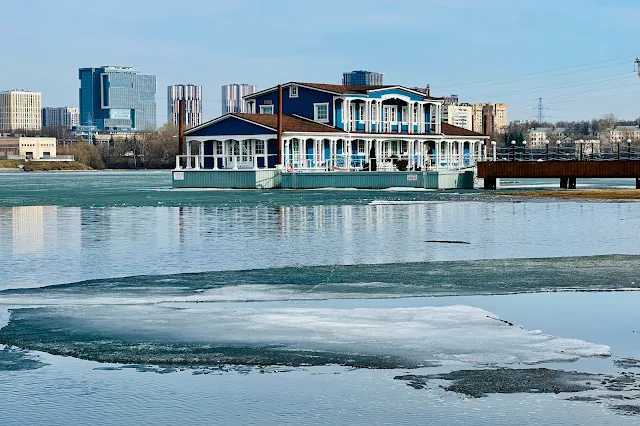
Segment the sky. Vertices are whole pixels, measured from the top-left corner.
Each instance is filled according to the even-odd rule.
[[[325,0],[319,3],[300,0],[143,0],[110,0],[106,3],[75,0],[1,0],[0,38],[6,41],[0,50],[0,90],[23,89],[42,92],[44,106],[78,106],[78,68],[106,65],[130,66],[144,73],[156,75],[158,124],[166,122],[166,87],[171,84],[194,84],[203,86],[204,119],[212,119],[220,115],[220,86],[232,83],[256,84],[259,90],[291,81],[341,84],[342,72],[360,69],[383,72],[385,84],[424,87],[429,84],[434,96],[458,95],[461,102],[505,102],[509,108],[509,120],[536,120],[539,97],[543,100],[545,121],[592,119],[608,112],[628,121],[640,117],[640,79],[634,71],[634,60],[640,56],[640,0],[449,0]]]

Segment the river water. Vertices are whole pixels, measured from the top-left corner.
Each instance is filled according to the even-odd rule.
[[[171,190],[169,172],[0,174],[0,344],[0,424],[388,424],[633,424],[639,422],[640,388],[634,377],[640,373],[640,292],[640,203],[530,200],[495,196],[475,191],[271,191]],[[462,371],[494,375],[504,366],[515,383],[501,382],[481,396],[434,375]],[[542,372],[545,379],[519,391],[506,391],[522,380],[523,369]],[[591,390],[563,387],[565,370],[595,375],[579,383]],[[556,186],[552,181],[503,182],[503,187],[532,188]],[[631,186],[633,181],[582,181],[586,187]],[[429,376],[426,386],[418,386],[406,376]],[[594,385],[613,380],[617,385]]]

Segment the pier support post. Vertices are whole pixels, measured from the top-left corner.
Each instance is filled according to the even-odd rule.
[[[485,177],[484,180],[484,187],[482,187],[486,190],[493,190],[497,189],[497,185],[496,178],[494,177]]]
[[[568,183],[569,179],[567,178],[560,178],[560,188],[563,189],[568,189]]]
[[[636,178],[636,189],[640,189],[640,178]]]
[[[576,178],[574,177],[570,177],[569,180],[568,189],[576,189]]]

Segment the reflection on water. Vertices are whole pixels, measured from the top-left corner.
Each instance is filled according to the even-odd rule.
[[[51,284],[117,276],[260,268],[294,265],[314,265],[413,262],[417,261],[580,256],[603,254],[640,254],[640,243],[631,230],[640,228],[640,203],[511,203],[471,202],[421,202],[397,204],[386,202],[369,205],[344,205],[253,207],[148,207],[126,208],[21,207],[0,209],[0,268],[6,272],[0,289]],[[433,240],[467,241],[469,245],[426,243]]]

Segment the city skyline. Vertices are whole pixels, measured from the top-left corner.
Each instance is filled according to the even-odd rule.
[[[176,81],[197,81],[207,93],[215,93],[228,81],[249,81],[261,88],[291,81],[307,81],[339,84],[340,74],[349,69],[385,70],[385,83],[421,88],[430,83],[434,97],[457,93],[463,103],[506,103],[510,109],[510,120],[527,120],[537,117],[537,101],[541,96],[546,104],[544,114],[547,121],[589,119],[611,112],[623,119],[636,119],[640,113],[634,102],[640,89],[640,80],[633,72],[633,60],[640,54],[633,45],[640,32],[635,23],[640,14],[640,3],[636,1],[568,1],[554,5],[554,11],[543,11],[539,2],[525,1],[514,5],[504,0],[497,0],[488,5],[462,0],[454,5],[408,0],[403,1],[413,12],[384,3],[360,16],[357,25],[332,24],[329,42],[320,43],[312,30],[302,23],[310,7],[282,1],[276,8],[244,0],[232,3],[192,1],[204,17],[215,11],[223,23],[212,30],[203,31],[197,22],[177,32],[166,30],[172,18],[170,2],[160,0],[151,12],[143,5],[127,4],[128,14],[117,14],[118,7],[104,11],[104,17],[121,29],[114,39],[123,43],[120,49],[98,49],[88,40],[77,40],[76,53],[56,46],[41,45],[44,25],[51,19],[70,26],[95,6],[75,0],[67,0],[65,10],[31,0],[3,6],[9,16],[18,16],[28,8],[35,31],[25,34],[21,42],[6,46],[8,55],[17,58],[18,67],[4,65],[0,90],[19,88],[42,92],[45,106],[76,105],[77,89],[76,70],[87,64],[128,64],[158,76],[158,86],[165,87]],[[241,15],[249,26],[266,19],[275,29],[274,37],[286,36],[283,28],[295,27],[296,38],[287,37],[287,46],[275,47],[263,40],[239,33],[232,46],[222,46],[206,58],[201,57],[202,49],[233,28]],[[204,121],[219,116],[221,99],[214,95],[203,103]],[[412,53],[391,61],[383,48],[401,43],[405,45],[411,41]],[[319,19],[329,21],[329,11],[337,2],[329,0],[328,7],[312,7],[310,11]],[[8,20],[0,30],[6,38],[20,30],[18,23]],[[343,6],[346,17],[360,9],[365,2],[359,0]],[[143,26],[133,25],[145,12],[151,18]],[[430,26],[425,29],[418,17],[430,15]],[[162,107],[156,114],[159,125],[167,119]],[[433,58],[446,58],[446,66],[433,66]],[[167,52],[179,51],[178,60],[167,61]],[[451,45],[466,45],[458,55],[450,49]],[[168,101],[158,95],[157,102],[162,105]],[[140,44],[145,46],[145,55],[139,55]],[[535,46],[553,46],[542,51]],[[190,64],[191,58],[197,58],[199,64]],[[120,0],[114,0],[115,5],[126,4]],[[48,73],[36,72],[45,67]],[[613,28],[607,22],[617,22]],[[337,43],[348,39],[351,43]]]

